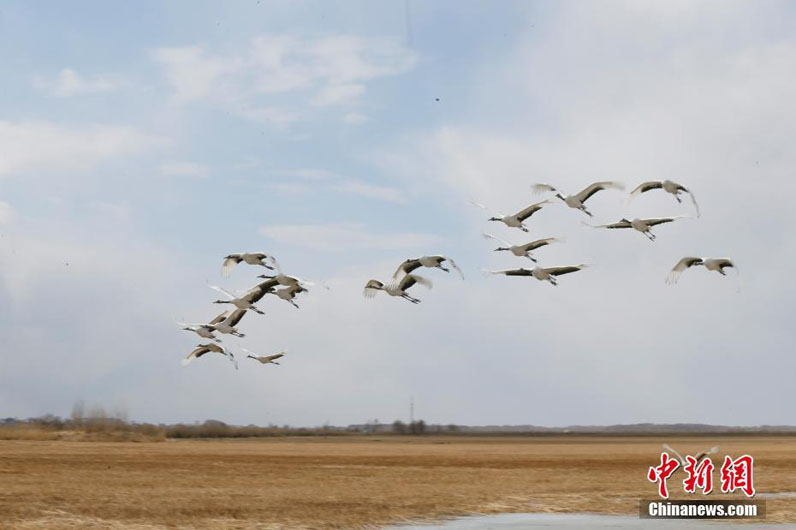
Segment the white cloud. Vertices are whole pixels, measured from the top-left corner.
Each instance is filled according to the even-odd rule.
[[[343,118],[343,122],[350,125],[356,125],[364,123],[369,121],[369,117],[364,114],[356,112],[346,113]]]
[[[283,127],[298,120],[299,116],[296,112],[283,107],[274,106],[272,107],[245,107],[234,109],[235,114],[243,118],[257,123],[268,124],[278,127]]]
[[[237,170],[250,170],[255,168],[261,165],[261,162],[259,158],[252,156],[247,156],[242,160],[232,165],[232,169]]]
[[[378,233],[369,231],[365,225],[356,223],[338,224],[271,225],[260,228],[260,233],[276,241],[317,250],[332,251],[363,250],[371,249],[384,250],[400,250],[421,248],[432,244],[438,241],[438,237],[428,234],[406,232],[388,233]]]
[[[269,187],[274,190],[280,192],[294,195],[311,193],[314,190],[309,186],[307,184],[291,182],[280,182],[278,183],[270,184]]]
[[[161,175],[168,176],[182,176],[198,178],[205,178],[209,176],[211,170],[205,165],[188,162],[174,162],[160,165],[158,169]]]
[[[336,176],[331,172],[323,169],[307,168],[299,168],[295,169],[275,169],[268,172],[272,174],[282,176],[294,177],[311,180],[325,180]]]
[[[347,179],[333,172],[321,169],[304,168],[296,169],[281,169],[268,171],[269,173],[279,177],[291,177],[293,181],[275,183],[271,186],[285,192],[295,193],[324,192],[328,191],[359,196],[392,202],[401,203],[405,202],[404,192],[397,188],[372,184],[354,179]],[[314,181],[312,187],[306,183],[295,182],[295,180]]]
[[[240,116],[254,121],[282,126],[301,118],[297,107],[305,107],[307,103],[317,106],[350,104],[365,93],[368,82],[378,78],[398,75],[410,70],[418,60],[416,54],[402,45],[397,39],[378,37],[360,37],[345,35],[314,37],[301,37],[293,35],[263,35],[252,39],[247,49],[223,55],[213,53],[197,46],[158,49],[153,52],[154,59],[160,64],[177,100],[184,101],[206,100]],[[274,94],[290,94],[296,96],[288,105],[263,105],[263,100]]]
[[[230,61],[227,59],[211,55],[198,47],[185,47],[181,48],[163,48],[155,50],[153,54],[155,60],[161,64],[165,75],[175,92],[175,97],[184,101],[199,99],[208,96],[215,87],[216,83],[225,75],[236,71],[240,66],[234,59]]]
[[[66,68],[61,70],[57,76],[53,78],[38,77],[34,78],[33,85],[39,91],[55,97],[64,98],[82,94],[86,94],[108,92],[116,89],[118,85],[118,81],[114,76],[104,75],[98,75],[88,78],[83,77],[73,70]]]
[[[9,225],[12,223],[15,217],[15,213],[13,207],[8,203],[0,200],[0,226]]]
[[[133,155],[162,147],[168,143],[164,138],[146,134],[130,127],[105,125],[69,126],[45,122],[16,122],[0,121],[0,151],[4,152],[0,160],[0,176],[39,170],[81,170],[93,167],[103,161],[114,158]]]
[[[357,195],[370,198],[399,203],[405,202],[405,198],[403,192],[396,188],[373,185],[364,182],[353,180],[348,180],[332,185],[331,189],[337,192]]]
[[[94,207],[101,215],[109,217],[122,221],[126,221],[130,219],[132,210],[129,204],[125,202],[111,202],[101,201],[103,202],[98,202],[93,205]]]
[[[323,88],[318,95],[311,100],[312,105],[321,106],[349,103],[353,101],[365,92],[365,86],[361,84],[343,84],[341,85],[329,85]]]

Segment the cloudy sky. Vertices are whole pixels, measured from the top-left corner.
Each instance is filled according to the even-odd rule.
[[[418,417],[442,423],[567,425],[645,422],[698,422],[748,425],[793,423],[793,314],[796,223],[788,199],[796,193],[796,8],[789,2],[418,2],[245,1],[236,2],[38,3],[5,1],[0,9],[0,268],[0,416],[67,415],[76,400],[121,410],[138,421],[189,422],[213,417],[232,423],[315,425],[406,419],[412,395]],[[530,184],[547,181],[573,193],[594,180],[615,179],[631,186],[666,177],[691,187],[700,203],[703,216],[659,227],[655,244],[634,231],[600,231],[583,226],[584,214],[554,205],[533,217],[529,234],[487,222],[471,198],[508,213],[536,201]],[[316,289],[299,299],[300,311],[273,297],[260,304],[267,315],[247,315],[239,326],[248,337],[224,343],[265,353],[288,349],[283,365],[262,367],[244,359],[238,372],[222,358],[204,358],[184,368],[179,362],[200,340],[177,326],[174,320],[204,321],[220,312],[208,282],[244,290],[261,271],[240,265],[229,280],[218,276],[223,255],[247,250],[274,253],[288,273],[324,281],[331,289]],[[465,281],[441,271],[423,272],[436,283],[417,306],[385,296],[365,300],[360,291],[369,278],[387,279],[401,259],[431,252],[453,256],[465,272]],[[525,278],[484,277],[480,269],[531,265],[499,252],[479,234],[486,230],[514,242],[559,235],[566,242],[537,252],[543,266],[590,263],[591,269],[561,278],[558,288]],[[595,222],[686,214],[693,209],[658,191],[628,202],[627,195],[613,190],[590,200]],[[730,256],[739,264],[740,280],[695,268],[674,287],[663,283],[668,269],[684,255]]]

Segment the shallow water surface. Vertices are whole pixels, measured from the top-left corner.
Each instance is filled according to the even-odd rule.
[[[601,515],[593,514],[500,514],[494,515],[465,517],[434,524],[406,525],[390,527],[396,530],[491,530],[557,529],[561,530],[589,528],[594,529],[637,528],[662,528],[690,530],[699,529],[721,528],[726,526],[727,521],[652,520],[639,518],[635,516]],[[751,524],[745,523],[742,529],[769,529],[773,530],[788,529],[796,529],[796,524]]]

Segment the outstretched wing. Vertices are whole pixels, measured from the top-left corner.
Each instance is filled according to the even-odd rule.
[[[209,287],[214,290],[223,294],[231,300],[233,300],[237,298],[234,294],[227,290],[221,287],[213,285],[208,284]]]
[[[264,297],[266,293],[270,290],[263,287],[261,283],[249,289],[241,298],[246,301],[252,304],[257,302]]]
[[[631,191],[630,196],[633,197],[637,196],[645,192],[655,189],[660,189],[663,185],[662,181],[649,181],[641,184]]]
[[[397,278],[401,272],[408,274],[420,267],[421,267],[420,261],[416,259],[407,259],[399,265],[392,277]]]
[[[628,221],[619,221],[614,223],[601,225],[591,225],[587,223],[583,223],[594,228],[618,229],[631,228],[632,224]]]
[[[666,278],[666,283],[676,283],[683,271],[695,265],[699,265],[703,262],[702,258],[689,256],[681,259],[677,263],[668,274]]]
[[[240,321],[243,317],[246,314],[247,310],[238,308],[233,311],[225,321],[227,325],[231,327],[235,327]]]
[[[483,204],[475,201],[470,200],[469,202],[473,205],[483,209],[488,212],[492,215],[500,218],[505,217],[505,215],[501,213],[492,210]]]
[[[542,239],[536,240],[521,246],[520,247],[523,251],[528,252],[547,245],[559,240],[555,238],[546,238]]]
[[[225,354],[229,359],[237,371],[239,369],[237,360],[235,358],[231,351],[227,352],[225,352]]]
[[[272,361],[280,358],[284,356],[286,352],[279,352],[279,353],[263,357],[263,360],[266,362]]]
[[[382,283],[376,280],[370,280],[366,285],[363,290],[363,295],[367,298],[371,298],[375,296],[377,290],[383,287]]]
[[[698,217],[702,216],[701,215],[699,207],[694,195],[691,191],[684,188],[683,188],[686,193],[688,193],[691,198],[693,205],[694,205],[697,216]]]
[[[255,287],[258,287],[266,292],[279,285],[278,279],[273,278],[269,278],[265,281],[260,283]]]
[[[541,183],[537,183],[532,185],[532,189],[535,194],[546,192],[559,192],[556,188],[548,184]]]
[[[418,284],[430,289],[432,288],[433,284],[431,281],[423,277],[411,274],[408,274],[402,279],[398,285],[398,288],[405,291],[416,284]]]
[[[559,276],[579,271],[587,267],[584,263],[580,265],[574,266],[551,267],[543,269],[549,274],[555,276]]]
[[[225,320],[229,314],[229,311],[224,311],[224,312],[220,314],[211,320],[208,324],[208,326],[212,326],[221,322]]]
[[[620,183],[611,181],[603,181],[594,183],[579,192],[575,196],[581,203],[585,203],[585,201],[598,192],[607,189],[624,189],[624,185]]]
[[[677,217],[657,218],[643,219],[643,222],[648,226],[654,226],[669,223],[684,217],[685,216],[679,216]]]
[[[528,269],[520,268],[516,269],[508,269],[492,271],[484,271],[493,274],[501,274],[507,276],[532,276],[532,271]]]
[[[462,271],[454,261],[450,258],[445,258],[445,259],[460,275],[462,279],[464,279],[464,275]]]
[[[519,221],[523,221],[531,216],[542,208],[546,204],[550,203],[549,199],[538,203],[533,204],[518,212],[515,215]]]
[[[513,246],[512,244],[506,241],[491,234],[485,233],[481,235],[486,239],[490,239],[495,240],[509,247]]]
[[[232,269],[241,261],[240,254],[232,254],[225,258],[222,264],[222,268],[221,273],[223,277],[227,277],[231,275]]]
[[[713,258],[712,260],[720,269],[723,272],[725,268],[734,268],[737,274],[739,275],[739,271],[736,265],[728,258]]]
[[[710,454],[714,454],[714,453],[718,452],[719,448],[718,446],[714,446],[709,449],[702,451],[698,453],[694,457],[697,462],[699,462],[703,459]]]
[[[663,448],[667,451],[671,451],[675,455],[677,459],[681,464],[683,466],[687,465],[686,464],[685,460],[682,455],[675,450],[670,446],[668,444],[664,443],[663,445],[662,443]]]
[[[185,366],[192,362],[194,360],[209,352],[211,350],[205,345],[198,346],[185,357],[181,362],[182,365]]]

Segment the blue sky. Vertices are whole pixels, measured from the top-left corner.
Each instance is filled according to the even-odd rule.
[[[735,424],[791,423],[789,314],[794,292],[787,259],[796,257],[786,195],[794,190],[792,148],[796,133],[794,12],[789,3],[701,2],[254,2],[6,3],[0,9],[0,280],[0,328],[7,344],[0,358],[0,416],[65,415],[77,400],[123,409],[140,421],[194,421],[212,417],[235,423],[340,424],[405,417],[410,394],[415,396],[418,415],[432,422],[566,424],[686,421]],[[519,243],[525,234],[488,223],[470,199],[510,212],[540,199],[529,190],[532,182],[551,182],[572,193],[598,178],[620,180],[630,188],[645,179],[674,179],[694,189],[704,216],[662,227],[654,245],[635,233],[597,232],[582,226],[579,212],[555,206],[537,216],[529,237],[564,236],[567,243],[545,250],[542,265],[593,264],[587,271],[562,279],[559,288],[511,278],[484,278],[479,269],[521,266],[480,238],[484,229]],[[204,359],[183,369],[178,362],[199,340],[175,326],[174,319],[209,320],[218,312],[206,282],[242,289],[252,285],[256,271],[240,266],[228,281],[218,277],[222,255],[244,250],[273,252],[288,272],[324,281],[331,290],[315,289],[300,300],[298,311],[278,299],[266,301],[266,316],[247,315],[241,325],[247,339],[226,341],[234,350],[290,351],[282,367],[244,365],[235,373],[223,359]],[[465,269],[465,282],[436,270],[424,273],[436,282],[418,307],[385,297],[363,300],[360,289],[369,278],[387,279],[400,260],[425,253],[449,254]],[[628,201],[625,194],[607,192],[594,198],[595,221],[691,213],[662,193]],[[662,281],[676,260],[687,254],[729,256],[738,262],[742,281],[691,270],[675,288]]]

